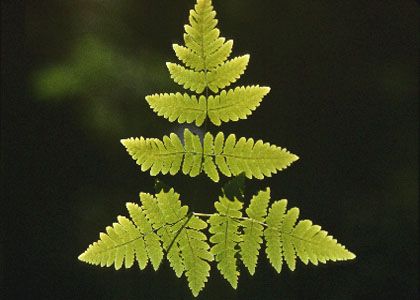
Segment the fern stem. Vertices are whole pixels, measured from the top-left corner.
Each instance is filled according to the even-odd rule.
[[[248,217],[231,217],[232,219],[241,220],[249,220],[256,223],[261,224],[263,226],[268,227],[268,224],[256,220]],[[212,217],[214,215],[219,215],[221,214],[213,213],[215,214],[202,213],[198,213],[194,212],[192,213],[194,216],[203,217]]]
[[[196,216],[201,217],[199,216],[204,217],[210,217],[214,215],[214,214],[199,213],[193,212],[193,215]]]
[[[167,249],[167,253],[169,253],[171,249],[177,238],[181,232],[186,226],[194,214],[193,213],[189,213],[187,217],[187,219],[181,227],[177,232],[174,237]]]

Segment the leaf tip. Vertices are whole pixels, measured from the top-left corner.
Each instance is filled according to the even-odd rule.
[[[78,258],[79,261],[85,262],[85,253],[83,253],[79,255]]]
[[[130,139],[120,139],[120,143],[124,146],[127,147],[127,141]]]

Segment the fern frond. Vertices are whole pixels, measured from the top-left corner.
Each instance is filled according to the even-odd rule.
[[[243,204],[237,200],[231,201],[225,197],[220,197],[219,201],[215,202],[215,207],[218,213],[211,216],[208,221],[210,225],[209,231],[212,235],[209,241],[215,245],[211,249],[217,263],[217,267],[225,279],[230,283],[232,287],[236,289],[238,280],[239,272],[237,269],[237,259],[236,255],[238,251],[237,244],[242,241],[239,231],[239,223],[237,219],[242,217],[241,211]]]
[[[227,91],[223,91],[218,95],[208,96],[207,90],[217,93],[224,88],[237,81],[244,72],[248,64],[250,56],[248,54],[227,60],[233,48],[233,41],[220,37],[220,31],[216,28],[217,22],[216,15],[210,0],[200,0],[190,12],[189,24],[184,26],[185,32],[184,36],[185,46],[173,44],[173,48],[178,59],[183,62],[185,66],[170,62],[166,63],[172,79],[184,88],[200,94],[206,90],[206,96],[191,96],[187,94],[174,93],[168,94],[155,94],[146,97],[147,102],[156,113],[172,122],[176,120],[180,123],[190,123],[195,122],[196,126],[201,126],[207,117],[218,127],[222,122],[243,120],[257,108],[265,95],[269,92],[269,88],[256,86],[246,87],[240,87]]]
[[[264,228],[262,224],[265,220],[265,216],[267,215],[267,209],[270,198],[270,190],[268,187],[266,191],[261,191],[251,199],[250,204],[246,211],[248,219],[242,221],[241,225],[243,226],[243,240],[240,244],[242,261],[247,268],[250,274],[253,275],[256,267],[260,248],[263,241],[262,237]]]
[[[203,169],[214,182],[219,180],[217,169],[228,177],[245,173],[246,177],[261,179],[285,168],[298,159],[296,155],[292,154],[285,149],[266,143],[260,140],[256,142],[251,138],[247,139],[242,137],[236,142],[236,135],[230,134],[225,141],[224,134],[220,132],[214,137],[209,133],[205,133],[204,148],[198,135],[193,134],[186,128],[184,134],[184,146],[178,136],[172,133],[170,137],[164,136],[163,141],[153,138],[132,138],[121,140],[128,152],[141,168],[142,172],[150,169],[150,174],[154,176],[160,173],[174,175],[182,168],[183,173],[192,177],[198,176]]]
[[[208,116],[211,122],[217,126],[221,125],[221,122],[236,121],[240,119],[246,119],[259,105],[265,95],[270,91],[270,87],[261,87],[257,86],[238,87],[232,90],[222,91],[218,96],[210,96],[208,99]]]
[[[189,24],[184,26],[185,31],[184,38],[186,47],[174,44],[173,47],[177,57],[188,67],[198,71],[209,71],[215,68],[224,62],[229,56],[231,52],[233,44],[232,40],[225,41],[225,38],[219,36],[221,32],[216,27],[218,22],[215,17],[216,13],[213,8],[211,1],[207,0],[205,1],[198,1],[198,2],[194,10],[190,10],[189,20]]]
[[[178,120],[179,123],[190,123],[195,122],[195,126],[201,126],[207,116],[206,99],[204,96],[196,97],[195,95],[191,96],[185,93],[184,94],[178,93],[166,94],[156,94],[147,96],[146,99],[151,108],[160,116],[163,116],[171,122]]]
[[[286,213],[287,200],[275,201],[269,211],[266,221],[267,227],[264,232],[265,239],[267,244],[266,252],[270,262],[277,272],[281,272],[283,260],[286,262],[290,270],[294,271],[296,263],[296,257],[299,257],[306,265],[309,261],[316,265],[320,262],[324,263],[329,260],[333,261],[354,259],[355,255],[349,251],[335,239],[317,225],[313,225],[311,221],[307,220],[302,220],[295,226],[297,220],[299,215],[299,209],[295,208],[289,209]]]

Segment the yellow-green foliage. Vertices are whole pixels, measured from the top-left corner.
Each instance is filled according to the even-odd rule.
[[[195,123],[196,126],[201,126],[207,118],[215,125],[220,126],[221,122],[236,121],[240,119],[245,119],[259,106],[262,99],[271,89],[267,87],[262,87],[258,86],[237,87],[228,91],[224,90],[219,94],[214,96],[212,95],[207,98],[203,95],[198,96],[194,95],[175,93],[154,94],[146,97],[147,101],[153,110],[160,116],[162,116],[172,122],[176,120],[180,123]]]
[[[236,176],[244,172],[247,178],[263,179],[265,175],[269,177],[278,171],[282,170],[298,159],[298,157],[284,149],[259,140],[255,142],[252,138],[247,139],[243,137],[237,140],[236,135],[230,134],[225,140],[223,132],[219,132],[215,137],[210,133],[205,134],[203,144],[200,140],[200,137],[185,129],[183,143],[177,135],[172,133],[161,140],[154,138],[132,138],[121,140],[122,144],[126,147],[128,152],[141,168],[142,172],[150,169],[150,174],[155,177],[158,173],[175,175],[182,169],[182,173],[195,177],[203,171],[215,182],[219,181],[219,171],[226,176]]]
[[[199,94],[206,93],[202,95],[195,95],[176,93],[165,93],[149,95],[146,99],[150,106],[156,113],[172,122],[176,120],[180,123],[194,123],[198,126],[202,125],[206,119],[210,120],[213,124],[219,126],[221,122],[236,121],[247,118],[259,105],[265,95],[269,92],[270,88],[257,86],[241,86],[234,89],[222,90],[237,81],[244,72],[248,64],[250,56],[248,54],[228,59],[232,51],[233,41],[220,36],[220,31],[216,27],[218,22],[210,0],[198,0],[194,10],[190,10],[189,24],[184,26],[185,31],[184,38],[185,46],[174,44],[173,48],[177,57],[185,66],[174,63],[168,62],[167,66],[172,79],[183,87]],[[209,95],[210,92],[219,94]]]
[[[287,200],[275,201],[267,211],[270,200],[270,189],[268,188],[254,196],[243,214],[243,203],[236,199],[230,200],[224,194],[215,203],[216,213],[206,214],[190,212],[188,206],[182,206],[178,194],[172,189],[167,192],[162,191],[155,195],[140,193],[141,206],[133,203],[126,203],[131,220],[122,216],[117,217],[118,222],[106,228],[106,233],[101,233],[98,241],[90,245],[86,251],[79,256],[80,260],[91,264],[109,267],[113,265],[117,270],[123,266],[130,268],[137,261],[141,269],[145,268],[149,260],[156,271],[164,255],[178,278],[184,275],[193,294],[197,296],[204,287],[210,273],[210,262],[215,259],[219,272],[236,290],[240,271],[239,261],[243,263],[250,273],[254,274],[264,236],[266,256],[279,273],[284,259],[292,272],[295,268],[297,257],[305,264],[312,263],[316,265],[320,262],[354,259],[355,255],[348,250],[319,226],[308,220],[297,221],[299,213],[297,208],[286,209]],[[208,234],[203,232],[210,224]],[[207,243],[209,234],[212,247]],[[208,218],[206,223],[202,217]]]
[[[224,197],[220,197],[218,202],[215,202],[215,207],[218,213],[211,216],[209,220],[210,227],[209,231],[212,235],[210,241],[215,245],[211,248],[211,252],[215,255],[215,259],[217,262],[217,267],[225,279],[236,289],[239,273],[237,270],[237,259],[236,254],[238,251],[237,244],[242,240],[239,231],[239,227],[240,223],[238,221],[242,216],[241,210],[244,204],[235,199],[235,201],[231,201]]]
[[[270,189],[268,188],[253,197],[243,212],[244,203],[235,198],[236,193],[224,192],[215,203],[216,213],[192,213],[187,206],[182,206],[178,194],[172,189],[167,192],[161,191],[155,195],[140,193],[140,204],[126,203],[130,218],[118,216],[117,221],[100,234],[98,241],[90,245],[86,251],[79,256],[79,260],[95,265],[131,268],[136,260],[141,270],[150,263],[156,271],[165,256],[177,277],[185,276],[192,294],[196,297],[204,287],[210,274],[210,262],[215,261],[218,270],[233,288],[237,288],[242,263],[251,275],[255,273],[260,252],[265,252],[268,260],[278,273],[282,270],[283,261],[293,272],[298,257],[304,264],[353,259],[355,255],[348,250],[319,226],[306,219],[298,222],[299,212],[297,208],[287,209],[287,200],[274,201],[270,206]],[[237,87],[233,89],[222,90],[241,77],[248,64],[249,54],[229,59],[234,41],[220,37],[211,0],[197,0],[195,8],[190,11],[189,24],[185,26],[184,45],[173,44],[173,49],[184,66],[173,63],[166,63],[173,80],[196,94],[180,93],[163,93],[147,96],[146,100],[156,113],[172,122],[193,123],[197,126],[207,125],[208,121],[217,126],[225,122],[245,119],[258,107],[270,88],[257,85]],[[207,131],[202,138],[185,128],[182,139],[173,133],[160,139],[154,138],[131,138],[120,140],[130,155],[144,171],[150,170],[150,175],[167,174],[174,175],[181,171],[192,178],[203,172],[214,182],[220,181],[220,173],[228,177],[263,179],[285,168],[299,158],[285,149],[262,141],[244,137],[238,138],[232,133],[226,137],[222,131],[214,135]],[[209,226],[208,233],[203,232]]]
[[[201,231],[207,227],[207,223],[188,212],[188,206],[181,206],[179,195],[172,189],[168,192],[160,192],[154,196],[146,193],[141,193],[140,197],[142,206],[132,203],[127,203],[128,211],[133,222],[125,217],[118,216],[118,223],[114,223],[112,227],[106,227],[106,233],[101,233],[99,241],[91,244],[87,250],[79,256],[80,260],[91,264],[109,267],[114,264],[116,270],[122,267],[123,261],[126,268],[130,268],[136,259],[141,269],[146,267],[148,260],[152,262],[153,268],[157,270],[162,259],[164,250],[167,258],[177,277],[186,276],[190,288],[195,297],[202,290],[209,275],[210,267],[208,262],[213,260],[213,255],[210,253],[206,235]]]

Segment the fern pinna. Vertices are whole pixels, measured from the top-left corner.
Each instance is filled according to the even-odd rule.
[[[149,263],[156,271],[165,257],[178,277],[185,276],[193,295],[197,296],[204,287],[210,274],[211,263],[215,263],[222,276],[236,289],[242,263],[251,275],[255,273],[260,252],[264,251],[268,260],[279,274],[284,264],[293,272],[298,257],[304,264],[312,263],[316,265],[320,262],[355,259],[355,255],[320,227],[307,220],[298,220],[299,208],[287,209],[287,200],[278,200],[271,203],[270,188],[254,195],[244,211],[244,203],[224,190],[214,205],[217,212],[211,213],[192,212],[187,206],[181,204],[180,197],[173,189],[160,191],[156,194],[140,193],[140,203],[127,203],[129,218],[121,216],[99,236],[99,240],[89,246],[87,250],[79,256],[79,260],[95,265],[131,268],[136,261],[140,269],[144,269]],[[194,93],[163,93],[147,96],[146,100],[154,111],[171,122],[190,123],[201,126],[209,122],[219,127],[222,122],[236,121],[247,118],[260,104],[271,88],[257,85],[237,87],[233,89],[225,90],[243,74],[249,62],[249,54],[229,59],[234,41],[221,37],[211,0],[197,0],[195,7],[190,11],[189,24],[185,26],[184,45],[173,44],[173,48],[177,57],[185,65],[166,63],[172,80]],[[243,176],[260,179],[267,177],[290,166],[298,157],[285,149],[262,141],[244,137],[238,138],[233,134],[225,136],[222,131],[214,135],[207,131],[202,138],[185,128],[182,138],[173,133],[160,139],[154,138],[131,138],[120,140],[142,171],[150,170],[150,175],[183,173],[192,177],[204,173],[212,180],[218,183],[221,174],[227,177]]]

